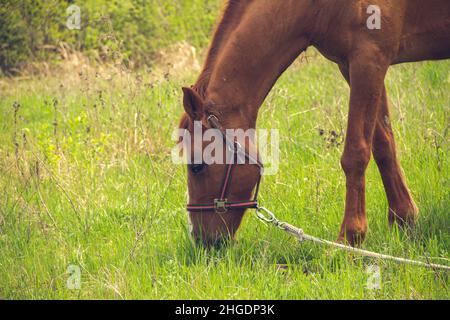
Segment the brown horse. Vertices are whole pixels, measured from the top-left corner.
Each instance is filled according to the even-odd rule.
[[[407,187],[396,153],[394,138],[389,119],[388,98],[384,82],[385,76],[390,65],[409,62],[450,58],[450,0],[444,0],[255,0],[233,0],[228,2],[215,34],[202,72],[196,84],[191,88],[184,88],[184,113],[180,127],[192,132],[194,120],[202,121],[204,128],[210,127],[209,115],[214,115],[224,128],[255,128],[259,108],[278,78],[295,59],[310,46],[314,46],[327,58],[336,63],[351,89],[347,132],[341,164],[346,176],[346,191],[345,214],[340,231],[339,241],[347,240],[352,245],[358,244],[364,239],[367,229],[365,206],[365,171],[372,154],[379,168],[389,204],[389,223],[396,222],[400,225],[413,225],[418,215],[418,210]],[[241,222],[245,208],[236,208],[227,212],[191,211],[190,216],[194,236],[210,243],[225,236],[233,237]],[[211,203],[218,196],[226,171],[226,166],[218,164],[206,165],[189,165],[188,174],[189,203]],[[235,169],[228,192],[228,200],[243,201],[250,199],[259,175],[254,165],[242,165]]]

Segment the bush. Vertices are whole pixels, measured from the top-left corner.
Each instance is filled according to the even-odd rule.
[[[55,50],[59,43],[63,42],[97,60],[114,60],[138,67],[152,64],[152,59],[158,50],[176,41],[185,40],[197,47],[202,47],[206,45],[221,2],[217,0],[174,0],[170,1],[160,0],[81,0],[77,1],[65,0],[0,0],[0,67],[3,73],[11,74],[25,63],[36,61],[50,61],[56,57]],[[69,30],[66,26],[67,17],[66,9],[73,3],[81,8],[81,30]]]

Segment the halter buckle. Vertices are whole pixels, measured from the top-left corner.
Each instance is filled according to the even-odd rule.
[[[220,213],[222,214],[227,212],[229,210],[226,207],[227,199],[215,199],[214,201],[215,211],[216,213]]]

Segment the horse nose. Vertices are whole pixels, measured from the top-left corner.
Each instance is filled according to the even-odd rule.
[[[234,240],[232,235],[228,234],[216,234],[212,235],[204,234],[200,235],[193,232],[192,231],[191,235],[196,244],[201,246],[219,248],[225,247],[231,244]]]
[[[227,245],[231,243],[234,239],[234,232],[230,232],[230,230],[226,231],[214,229],[203,228],[200,226],[195,226],[191,225],[189,230],[191,238],[195,243],[197,245],[209,247],[222,247]]]
[[[229,211],[223,214],[221,214],[212,212],[202,213],[191,212],[189,215],[190,231],[192,237],[198,244],[213,245],[221,243],[227,243],[233,240],[238,229],[244,213],[240,211]]]

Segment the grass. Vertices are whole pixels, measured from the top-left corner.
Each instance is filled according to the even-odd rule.
[[[246,218],[235,243],[227,248],[207,250],[191,243],[187,229],[185,167],[172,165],[170,151],[175,143],[170,137],[182,112],[180,86],[192,83],[196,75],[158,80],[133,75],[109,81],[94,77],[66,78],[44,78],[4,84],[0,98],[0,296],[9,299],[211,299],[449,299],[448,275],[420,268],[370,260],[308,243],[299,243],[283,233],[259,222],[250,213]],[[263,179],[260,201],[282,219],[301,227],[308,233],[329,239],[336,239],[344,207],[344,177],[339,164],[348,106],[348,88],[334,65],[312,52],[307,63],[297,63],[281,78],[261,109],[258,127],[280,129],[281,146],[279,174]],[[388,74],[387,83],[392,103],[392,121],[402,164],[421,214],[417,230],[411,237],[387,225],[387,203],[379,174],[372,160],[367,172],[367,211],[370,228],[364,248],[410,258],[448,263],[450,240],[449,112],[450,100],[450,61],[410,64],[393,67]],[[70,264],[81,268],[81,290],[70,290],[67,285]],[[377,263],[381,271],[381,288],[368,289],[368,266]],[[289,268],[278,268],[281,263]]]

